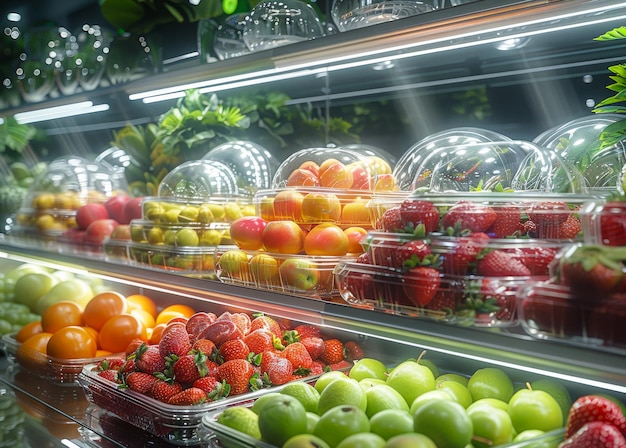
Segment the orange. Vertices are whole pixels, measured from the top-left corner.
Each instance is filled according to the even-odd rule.
[[[146,328],[152,328],[156,325],[155,319],[149,312],[143,309],[142,309],[136,308],[138,309],[131,309],[129,314],[133,315],[141,320],[144,324]]]
[[[20,343],[24,342],[27,339],[31,336],[35,334],[43,332],[41,321],[39,320],[37,321],[31,322],[23,326],[18,332],[15,337],[16,341]]]
[[[54,333],[62,328],[69,326],[83,326],[82,310],[81,306],[74,302],[67,300],[54,303],[47,308],[42,315],[41,324],[42,322],[42,331],[50,333]]]
[[[126,297],[130,310],[137,308],[143,309],[149,313],[156,319],[158,313],[156,304],[153,299],[147,296],[140,294],[133,294]]]
[[[171,305],[165,308],[157,315],[156,322],[157,325],[161,323],[168,323],[172,318],[179,317],[183,317],[188,318],[195,314],[195,310],[189,306],[181,304],[174,304],[176,305]]]
[[[126,348],[133,339],[138,338],[147,342],[147,329],[141,320],[130,314],[122,314],[113,317],[107,321],[101,329],[99,335],[99,346],[102,350],[106,350],[115,353],[124,352]]]
[[[22,365],[30,369],[36,369],[43,368],[46,364],[47,344],[52,335],[51,333],[41,332],[31,336],[22,343],[19,346],[16,352],[16,360]]]
[[[97,349],[96,342],[90,333],[85,328],[78,326],[67,326],[56,331],[50,338],[47,345],[47,353],[50,357],[62,359],[82,359],[95,357]]]
[[[115,316],[126,312],[128,307],[127,300],[122,294],[112,291],[106,291],[96,295],[87,303],[83,312],[83,318],[85,325],[93,328],[99,331],[107,320]]]

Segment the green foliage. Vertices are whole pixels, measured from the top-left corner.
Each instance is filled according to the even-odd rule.
[[[35,137],[36,131],[34,127],[27,125],[18,123],[13,117],[7,117],[1,125],[0,123],[0,153],[14,153],[10,155],[21,154],[31,139]]]
[[[613,84],[607,85],[607,89],[616,93],[597,104],[593,111],[595,113],[609,113],[626,114],[626,64],[619,64],[608,67],[609,71],[614,74],[608,77],[613,81]],[[626,122],[623,120],[610,124],[605,128],[600,136],[601,144],[601,149],[609,147],[626,138]],[[593,39],[599,41],[607,41],[626,38],[626,27],[620,27],[609,31]]]

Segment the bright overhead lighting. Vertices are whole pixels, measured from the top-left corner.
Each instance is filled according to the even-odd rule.
[[[22,17],[19,13],[15,12],[9,12],[6,17],[8,21],[13,22],[18,22],[20,21]]]
[[[80,115],[104,111],[109,110],[109,105],[105,104],[93,105],[93,102],[89,101],[76,103],[26,112],[16,114],[15,118],[19,123],[24,124],[37,122]]]

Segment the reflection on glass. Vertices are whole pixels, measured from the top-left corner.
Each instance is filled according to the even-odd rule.
[[[213,40],[213,49],[218,59],[222,60],[240,56],[250,52],[243,39],[243,35],[246,22],[247,13],[238,13],[230,16],[221,24],[216,29]]]
[[[391,21],[435,10],[436,4],[431,1],[427,2],[413,1],[355,0],[334,0],[331,12],[332,17],[340,31],[346,31],[360,28]]]
[[[79,46],[79,52],[77,56],[77,64],[80,68],[79,79],[79,83],[82,88],[87,91],[95,89],[100,83],[104,73],[106,60],[109,53],[109,48],[111,41],[111,34],[96,25],[84,24],[77,34],[77,38]]]

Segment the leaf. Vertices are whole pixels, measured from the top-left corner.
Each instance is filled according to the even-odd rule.
[[[602,148],[608,147],[613,145],[618,142],[626,138],[626,120],[620,120],[609,125],[603,130],[600,136],[600,139],[602,143]]]
[[[594,40],[601,41],[613,40],[626,38],[626,27],[618,27],[603,34],[595,38],[594,39]]]

